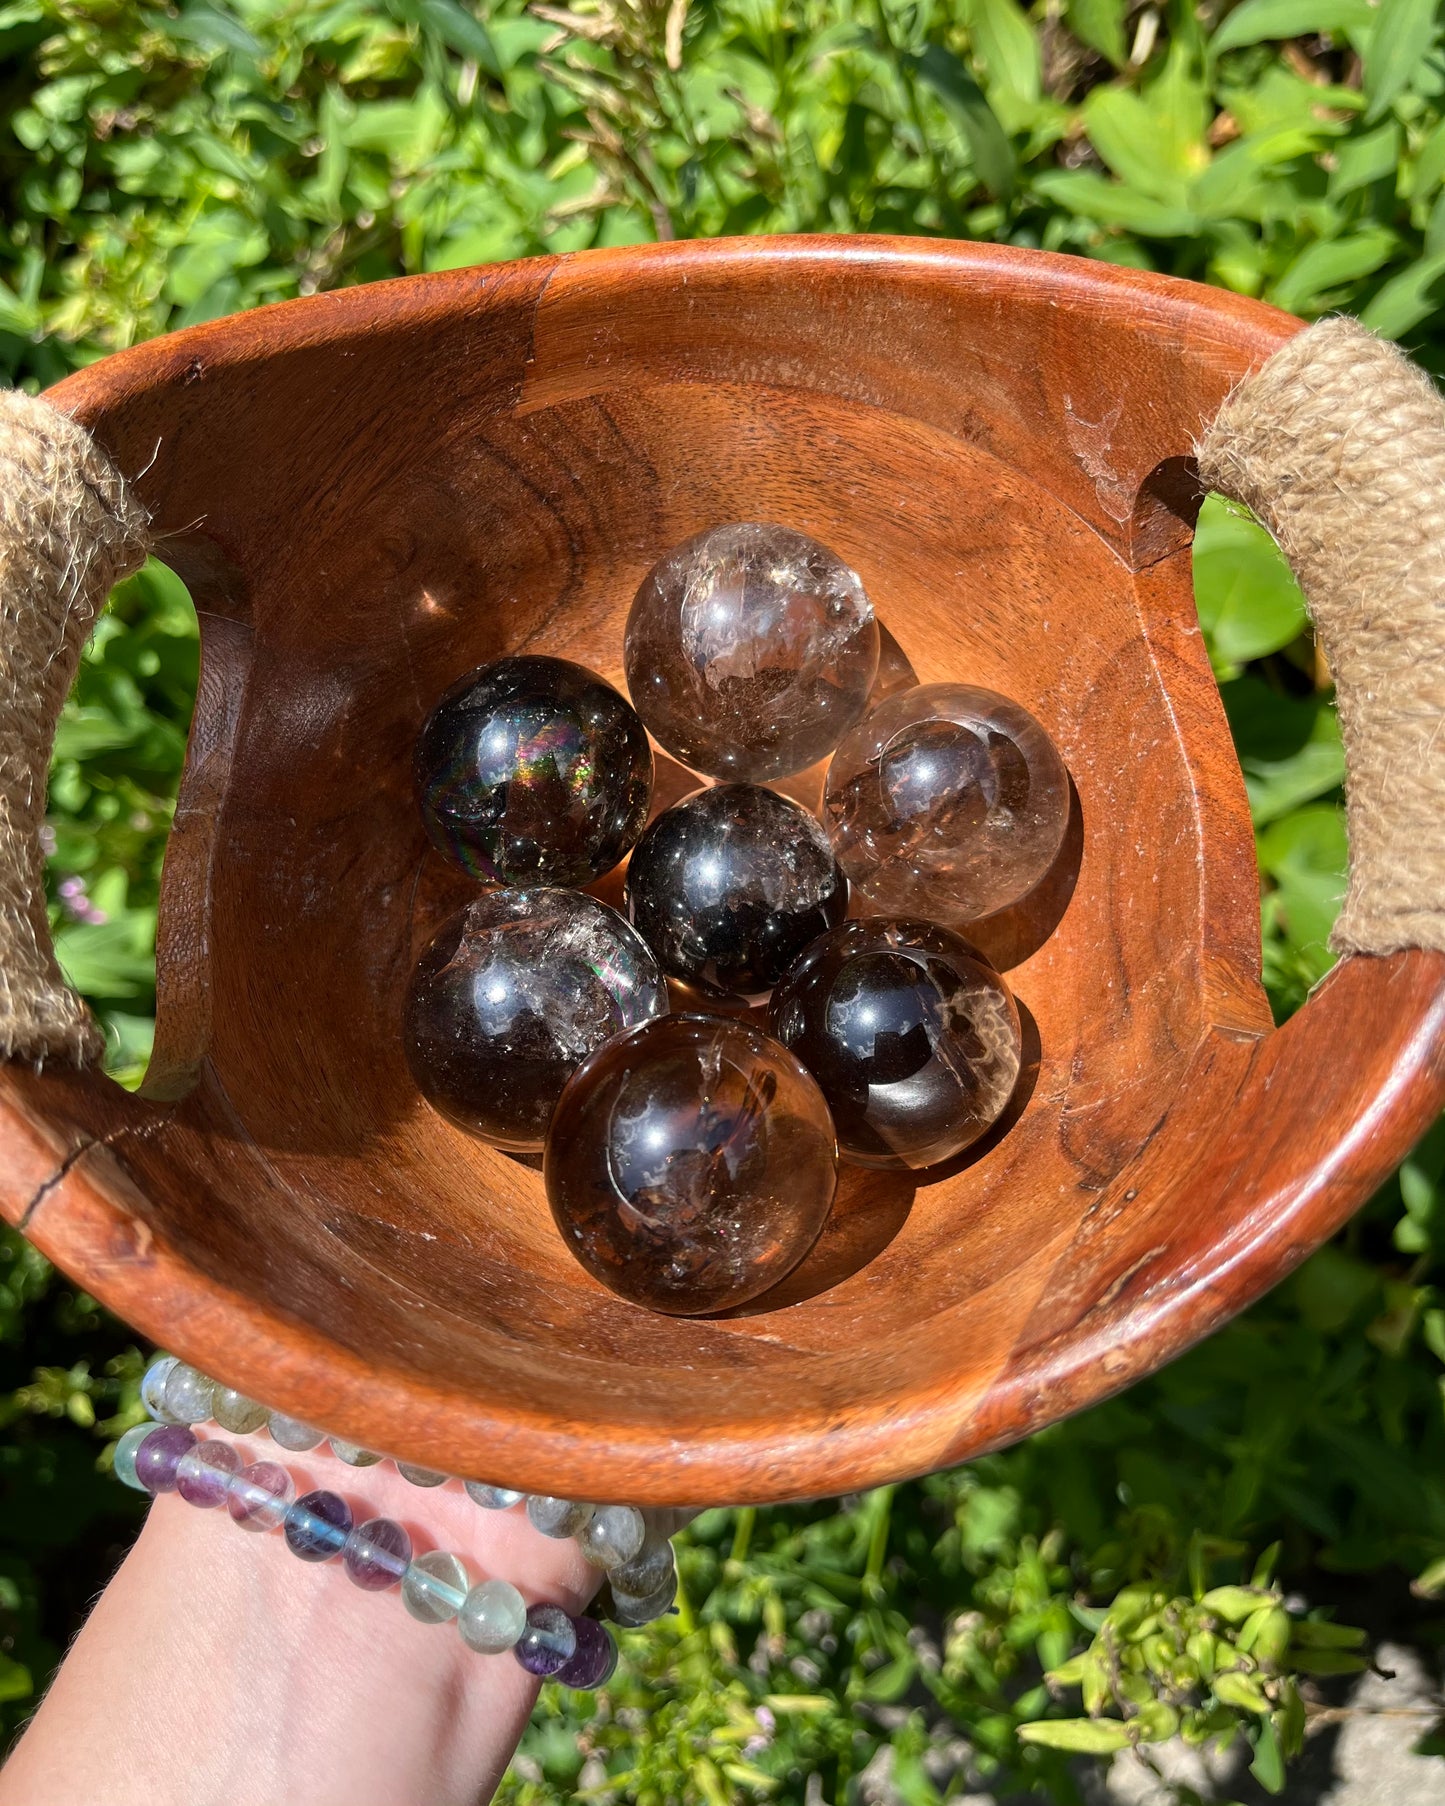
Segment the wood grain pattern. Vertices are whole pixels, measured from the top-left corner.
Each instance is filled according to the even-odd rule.
[[[1273,1034],[1259,978],[1257,882],[1245,796],[1193,611],[1191,444],[1232,384],[1298,328],[1286,315],[1222,293],[1090,262],[970,245],[829,238],[650,247],[429,277],[329,295],[190,330],[103,361],[52,391],[130,472],[202,617],[202,683],[163,889],[156,1061],[140,1098],[94,1075],[0,1071],[0,1206],[62,1267],[145,1333],[271,1404],[404,1458],[531,1490],[650,1503],[743,1502],[825,1495],[923,1471],[1019,1436],[1146,1373],[1256,1296],[1337,1227],[1396,1162],[1445,1101],[1445,957],[1348,960],[1286,1030]],[[768,1307],[706,1322],[652,1317],[599,1290],[555,1238],[535,1168],[468,1141],[419,1102],[398,1049],[400,997],[415,950],[467,887],[429,851],[409,790],[410,747],[430,702],[473,663],[522,647],[577,658],[618,679],[624,611],[648,565],[680,538],[727,518],[772,518],[819,536],[855,564],[918,678],[968,678],[1019,696],[1055,735],[1077,788],[1072,851],[1047,898],[986,928],[1027,1012],[1034,1059],[1008,1129],[927,1182],[853,1171],[820,1248]]]

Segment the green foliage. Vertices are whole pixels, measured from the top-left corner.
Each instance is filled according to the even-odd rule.
[[[1418,0],[1242,0],[1238,6],[1011,0],[577,0],[576,10],[515,0],[217,0],[138,8],[118,0],[0,0],[0,364],[31,386],[144,336],[266,301],[405,272],[640,238],[797,230],[941,233],[1073,251],[1222,284],[1308,315],[1344,306],[1445,365],[1445,78],[1435,6]],[[503,1792],[520,1806],[578,1798],[690,1803],[802,1798],[807,1775],[838,1803],[881,1780],[911,1806],[984,1783],[1075,1801],[1070,1753],[1144,1747],[1167,1736],[1248,1741],[1256,1780],[1275,1791],[1320,1677],[1359,1666],[1360,1633],[1329,1621],[1355,1575],[1370,1575],[1380,1622],[1433,1639],[1445,1580],[1445,1130],[1434,1131],[1351,1229],[1254,1311],[1130,1394],[964,1470],[830,1506],[707,1513],[685,1537],[678,1616],[627,1638],[623,1669],[595,1700],[549,1688]],[[116,593],[64,716],[51,783],[51,914],[62,959],[107,1026],[112,1071],[134,1083],[149,1052],[157,883],[196,678],[196,622],[177,580],[155,563]],[[0,1725],[16,1723],[135,1520],[134,1504],[104,1477],[108,1440],[136,1415],[137,1358],[128,1337],[15,1236],[0,1237]],[[1256,524],[1211,501],[1195,542],[1195,593],[1258,832],[1266,984],[1282,1018],[1323,974],[1344,865],[1340,743],[1329,686],[1280,555]]]

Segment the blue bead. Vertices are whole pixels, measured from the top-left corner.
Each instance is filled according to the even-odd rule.
[[[322,1490],[303,1495],[288,1510],[284,1524],[284,1533],[287,1544],[298,1558],[312,1562],[321,1562],[339,1555],[345,1547],[353,1522],[350,1509],[338,1495]]]

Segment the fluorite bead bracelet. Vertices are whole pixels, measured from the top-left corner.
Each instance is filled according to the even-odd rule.
[[[329,1490],[313,1490],[298,1498],[290,1475],[280,1464],[264,1460],[246,1464],[232,1443],[199,1439],[190,1425],[150,1422],[130,1428],[115,1445],[114,1468],[124,1483],[152,1494],[173,1492],[200,1509],[226,1508],[231,1519],[245,1530],[280,1530],[289,1549],[300,1560],[317,1563],[339,1558],[350,1580],[367,1592],[399,1587],[406,1610],[422,1623],[456,1622],[464,1643],[481,1654],[511,1653],[527,1672],[581,1690],[598,1688],[612,1675],[617,1659],[616,1643],[604,1625],[545,1602],[528,1606],[518,1588],[501,1579],[487,1579],[474,1586],[459,1556],[439,1549],[414,1555],[410,1535],[397,1521],[380,1516],[356,1522],[348,1502]]]
[[[466,1571],[457,1557],[437,1550],[413,1558],[407,1532],[386,1518],[353,1525],[349,1509],[337,1494],[322,1491],[297,1499],[286,1468],[270,1460],[245,1465],[231,1444],[198,1438],[192,1426],[211,1421],[235,1435],[266,1431],[283,1450],[305,1453],[327,1440],[323,1432],[216,1383],[168,1354],[153,1361],[142,1379],[141,1399],[152,1420],[127,1432],[116,1446],[115,1467],[118,1477],[142,1491],[173,1491],[202,1508],[226,1505],[232,1519],[246,1529],[282,1529],[289,1548],[301,1559],[318,1562],[339,1556],[355,1584],[374,1591],[399,1583],[408,1611],[430,1623],[456,1617],[464,1640],[483,1653],[512,1647],[532,1673],[586,1672],[601,1662],[602,1648],[592,1630],[574,1631],[578,1648],[551,1668],[535,1666],[567,1647],[567,1638],[553,1620],[532,1621],[532,1613],[559,1612],[557,1607],[524,1608],[520,1593],[504,1581],[486,1581],[468,1591]],[[464,1490],[484,1510],[506,1510],[522,1504],[533,1527],[553,1538],[573,1537],[585,1558],[608,1575],[611,1617],[619,1625],[637,1627],[671,1610],[678,1582],[669,1536],[636,1507],[592,1504],[521,1492],[468,1480]],[[385,1457],[337,1438],[329,1438],[332,1454],[356,1469],[374,1465]],[[442,1485],[449,1476],[398,1461],[401,1476],[421,1488]],[[592,1618],[568,1621],[591,1626],[607,1638],[602,1626]],[[589,1664],[579,1661],[584,1647],[594,1652]],[[572,1686],[600,1685],[573,1679]]]

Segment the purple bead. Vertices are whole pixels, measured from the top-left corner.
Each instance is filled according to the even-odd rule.
[[[231,1444],[217,1440],[206,1440],[183,1456],[177,1467],[176,1491],[189,1503],[207,1509],[219,1507],[226,1501],[232,1478],[242,1466],[239,1454]]]
[[[269,1530],[283,1524],[294,1493],[294,1486],[288,1471],[277,1463],[263,1460],[243,1468],[232,1485],[227,1502],[229,1514],[235,1523],[250,1531]]]
[[[410,1536],[400,1524],[385,1518],[373,1518],[356,1527],[347,1538],[343,1554],[343,1562],[349,1577],[360,1587],[367,1590],[382,1590],[400,1582],[410,1562],[412,1547]]]
[[[541,1603],[529,1607],[525,1627],[513,1651],[519,1663],[531,1674],[542,1677],[554,1676],[574,1658],[578,1645],[576,1624],[567,1613],[555,1605]]]
[[[189,1427],[182,1425],[169,1425],[158,1428],[145,1438],[136,1452],[135,1463],[137,1479],[145,1490],[157,1494],[175,1490],[177,1485],[177,1470],[182,1457],[197,1445],[197,1439]]]
[[[344,1500],[332,1492],[317,1490],[302,1496],[288,1510],[284,1525],[284,1533],[288,1546],[297,1557],[308,1562],[322,1562],[343,1552],[352,1526],[352,1514]]]
[[[617,1652],[614,1640],[604,1625],[589,1616],[573,1620],[576,1639],[575,1655],[554,1675],[557,1682],[574,1689],[587,1690],[601,1686],[609,1679],[616,1666]]]

